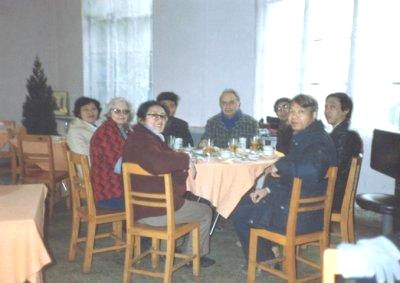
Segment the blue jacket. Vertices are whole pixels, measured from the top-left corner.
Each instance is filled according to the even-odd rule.
[[[324,127],[321,121],[315,121],[304,130],[293,135],[289,152],[286,156],[280,159],[275,165],[278,170],[279,178],[269,178],[268,185],[270,192],[260,203],[260,209],[258,209],[261,219],[258,220],[261,226],[283,233],[285,230],[287,222],[293,182],[294,177],[300,177],[302,180],[302,196],[316,196],[325,194],[327,183],[326,175],[328,167],[337,165],[336,152],[334,144],[330,136],[325,132]],[[317,230],[322,227],[322,211],[301,214],[297,221],[297,233],[305,233]]]

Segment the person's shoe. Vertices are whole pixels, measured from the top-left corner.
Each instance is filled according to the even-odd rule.
[[[248,268],[247,264],[245,265],[241,265],[241,272],[246,275],[247,275]],[[262,270],[260,268],[256,268],[256,276],[259,276],[260,275]]]
[[[211,266],[215,264],[215,260],[212,259],[204,256],[200,258],[200,265],[202,268],[206,268]],[[191,262],[186,265],[186,266],[191,268],[193,266],[193,262],[191,260]]]

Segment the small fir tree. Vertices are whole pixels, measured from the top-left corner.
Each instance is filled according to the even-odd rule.
[[[53,98],[51,86],[47,86],[47,80],[41,63],[38,57],[36,57],[34,62],[33,73],[27,80],[26,86],[28,93],[26,100],[23,105],[23,116],[22,123],[27,130],[28,134],[57,135],[57,125],[54,112],[56,105]]]

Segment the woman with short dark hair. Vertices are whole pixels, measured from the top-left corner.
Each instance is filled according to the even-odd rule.
[[[73,113],[76,118],[70,122],[67,135],[67,142],[70,149],[72,151],[80,154],[89,155],[89,146],[90,140],[98,125],[97,123],[101,110],[100,104],[97,100],[87,97],[80,97],[75,101]]]

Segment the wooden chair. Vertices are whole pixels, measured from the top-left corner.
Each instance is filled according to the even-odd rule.
[[[357,157],[353,157],[352,159],[348,177],[346,185],[345,192],[340,212],[336,213],[332,212],[331,217],[331,222],[339,223],[340,227],[340,237],[342,242],[352,243],[355,241],[354,232],[354,211],[355,195],[357,188],[362,158],[361,156]]]
[[[337,167],[329,167],[327,174],[327,187],[326,194],[318,197],[301,197],[301,192],[302,180],[298,178],[294,178],[288,218],[286,234],[281,234],[263,229],[258,229],[252,228],[250,234],[248,271],[247,276],[247,282],[255,282],[256,268],[263,270],[290,282],[302,282],[319,278],[321,276],[320,272],[301,278],[297,278],[296,267],[296,259],[317,269],[322,269],[317,263],[303,257],[300,257],[296,248],[302,245],[314,242],[318,243],[320,248],[321,262],[323,258],[323,252],[329,245],[329,237],[330,219],[333,195],[337,171]],[[296,235],[296,226],[298,213],[314,211],[323,210],[324,216],[322,230],[305,234]],[[283,246],[283,257],[263,262],[257,263],[256,258],[258,237],[261,237]],[[269,266],[279,262],[283,263],[283,270],[282,271]]]
[[[164,282],[171,282],[172,274],[175,270],[192,261],[193,261],[193,274],[198,277],[200,269],[199,223],[175,224],[175,217],[173,195],[173,188],[171,174],[156,175],[164,180],[165,193],[150,193],[140,192],[131,187],[131,179],[136,178],[133,176],[148,176],[152,178],[156,176],[149,173],[136,164],[130,163],[123,163],[123,172],[126,216],[127,220],[127,245],[125,259],[123,281],[126,283],[131,282],[131,273],[133,273],[162,278]],[[134,207],[139,206],[166,208],[167,225],[162,227],[143,224],[134,221]],[[186,255],[175,252],[175,240],[191,232],[193,255]],[[134,265],[150,254],[151,260],[153,270],[136,268]],[[141,252],[140,243],[141,237],[147,237],[152,238],[152,246],[150,250]],[[156,270],[159,260],[159,255],[166,255],[164,272],[157,272]],[[167,247],[165,252],[159,250],[159,239],[167,240]],[[174,265],[175,258],[183,259]]]
[[[122,223],[125,219],[125,211],[106,210],[96,209],[93,195],[93,191],[90,179],[89,163],[87,156],[78,154],[68,151],[67,154],[69,170],[69,176],[71,185],[72,205],[72,228],[71,235],[68,258],[71,261],[75,260],[77,250],[79,247],[79,243],[85,242],[83,268],[83,272],[90,272],[93,254],[96,253],[121,250],[125,248],[126,244],[122,239]],[[99,248],[94,248],[95,243],[95,239],[104,238],[111,238],[115,240],[115,245]],[[112,223],[113,228],[112,232],[96,233],[97,224]],[[86,237],[79,237],[80,226],[82,222],[87,222],[87,230]]]
[[[11,180],[12,184],[16,184],[18,179],[19,170],[17,158],[17,152],[15,146],[9,141],[13,138],[12,132],[9,128],[3,132],[0,133],[0,140],[8,140],[4,143],[5,144],[1,143],[0,147],[0,159],[5,159],[9,160],[9,164],[10,164],[9,168],[7,168],[7,172],[8,174],[8,170],[11,174]]]
[[[68,180],[68,171],[56,171],[54,167],[53,147],[52,144],[51,136],[45,135],[32,135],[21,133],[18,135],[20,171],[21,182],[26,184],[39,183],[45,183],[48,187],[47,202],[48,200],[48,213],[49,219],[52,219],[54,206],[58,198],[61,199],[61,194],[57,189],[57,184],[63,182],[63,180]],[[43,170],[38,164],[48,169]]]

